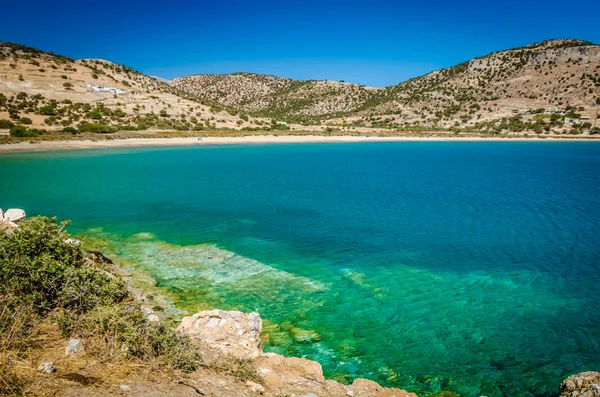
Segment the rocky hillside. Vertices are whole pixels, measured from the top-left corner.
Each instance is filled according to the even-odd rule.
[[[524,47],[493,53],[389,87],[381,89],[330,81],[302,81],[244,73],[224,75],[196,75],[174,79],[173,86],[205,100],[236,108],[257,116],[273,117],[310,124],[326,124],[344,127],[372,127],[394,129],[440,129],[471,130],[493,133],[518,133],[522,132],[587,134],[600,133],[597,117],[600,110],[600,46],[580,40],[550,40]]]
[[[13,128],[12,135],[26,137],[61,131],[69,133],[104,133],[116,131],[193,131],[222,129],[255,130],[300,130],[327,133],[338,131],[351,134],[390,133],[397,131],[480,133],[487,134],[600,135],[600,46],[588,42],[575,40],[550,40],[520,48],[497,52],[385,88],[377,88],[332,81],[299,80],[247,73],[216,75],[203,74],[177,78],[171,82],[142,74],[128,67],[99,59],[72,60],[66,57],[15,44],[0,42],[0,132]]]
[[[64,129],[72,132],[80,130],[87,132],[109,132],[115,130],[167,130],[196,131],[204,129],[230,128],[243,128],[253,121],[246,116],[228,112],[223,107],[214,106],[157,79],[140,73],[128,67],[99,59],[74,60],[66,57],[15,44],[0,42],[0,124],[0,128],[13,124],[21,125],[33,134]]]
[[[253,114],[269,117],[274,117],[294,121],[304,121],[317,120],[326,115],[355,112],[383,90],[374,88],[340,82],[307,80],[301,81],[273,76],[248,73],[236,73],[232,74],[214,75],[204,74],[182,77],[173,80],[173,85],[182,90],[193,94],[208,101],[216,102],[224,106],[242,109]]]

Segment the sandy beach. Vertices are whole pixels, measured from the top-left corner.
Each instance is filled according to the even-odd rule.
[[[33,143],[25,142],[10,144],[0,145],[0,153],[17,152],[30,152],[77,149],[141,147],[152,146],[191,146],[214,145],[247,144],[267,144],[318,143],[369,142],[431,141],[492,141],[497,142],[520,141],[600,141],[598,138],[568,138],[510,137],[498,138],[476,137],[413,137],[405,136],[383,137],[347,136],[290,135],[286,136],[264,135],[255,135],[240,137],[203,137],[201,142],[196,138],[136,138],[95,141],[86,140],[78,141],[46,141]]]

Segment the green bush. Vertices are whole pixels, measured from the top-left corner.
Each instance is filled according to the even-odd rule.
[[[81,133],[85,132],[100,133],[109,133],[114,132],[113,128],[107,125],[96,123],[85,123],[79,127],[79,132]]]
[[[35,130],[33,129],[31,130],[22,125],[14,125],[10,130],[10,135],[16,137],[35,137],[41,134],[39,130]]]
[[[138,303],[130,301],[125,301],[119,305],[101,306],[81,319],[80,323],[74,326],[80,329],[75,335],[91,338],[98,335],[102,335],[100,342],[100,352],[109,357],[133,357],[143,359],[149,359],[153,357],[159,357],[172,367],[187,371],[193,371],[200,360],[199,355],[190,346],[187,338],[178,335],[163,323],[155,323],[149,324],[147,317],[140,308]]]
[[[56,110],[54,107],[50,106],[44,106],[39,109],[39,113],[42,115],[45,115],[52,116],[56,115]]]
[[[77,132],[77,130],[73,127],[72,127],[69,126],[62,129],[62,132],[76,134]]]
[[[5,119],[0,119],[0,129],[9,129],[13,127],[14,125],[15,124],[10,121]]]
[[[19,125],[20,124],[25,124],[29,125],[32,124],[32,120],[29,118],[23,117],[18,120]]]
[[[89,112],[88,116],[92,119],[98,120],[102,118],[102,113],[96,110]]]
[[[35,322],[52,312],[61,332],[65,337],[78,335],[87,338],[100,348],[99,354],[108,358],[121,356],[148,359],[156,357],[175,368],[187,371],[194,370],[199,361],[199,356],[190,346],[187,338],[178,335],[164,323],[151,324],[137,302],[133,300],[124,283],[119,277],[108,275],[94,266],[84,262],[84,254],[78,242],[71,240],[65,229],[69,222],[57,223],[55,218],[35,217],[20,222],[19,227],[11,233],[0,232],[0,349],[27,349],[26,340]],[[0,359],[0,395],[9,388],[3,387],[18,381]]]

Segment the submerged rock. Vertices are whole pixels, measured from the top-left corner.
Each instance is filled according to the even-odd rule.
[[[560,384],[561,396],[570,397],[600,397],[600,372],[584,372],[570,376]]]
[[[210,345],[227,354],[242,358],[253,358],[257,357],[261,354],[260,343],[260,334],[262,330],[262,321],[258,313],[250,313],[248,314],[237,311],[224,311],[216,309],[208,311],[202,311],[193,315],[183,318],[177,332],[201,341],[210,343]]]

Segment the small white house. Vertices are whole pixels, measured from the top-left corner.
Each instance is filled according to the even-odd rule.
[[[89,84],[88,82],[87,86],[92,89],[96,92],[106,92],[114,94],[123,94],[126,92],[120,89],[111,87],[106,87],[101,85]]]

